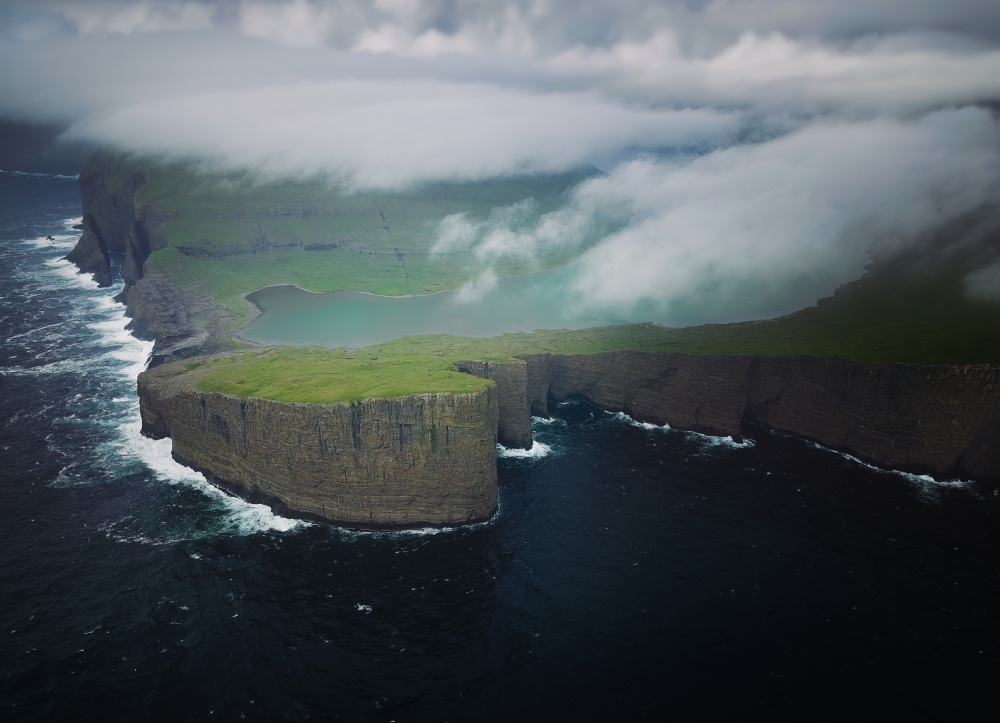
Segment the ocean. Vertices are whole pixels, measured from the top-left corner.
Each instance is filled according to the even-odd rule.
[[[872,467],[809,443],[755,428],[740,442],[643,425],[576,400],[557,407],[552,418],[533,420],[537,444],[530,453],[500,451],[500,511],[492,521],[465,529],[365,534],[292,520],[227,495],[170,458],[170,442],[141,437],[135,382],[152,346],[129,335],[116,288],[101,289],[62,259],[78,238],[79,196],[75,178],[0,174],[0,420],[0,719],[5,721],[234,720],[459,721],[562,720],[993,720],[1000,710],[995,685],[1000,669],[1000,497],[996,486],[968,480],[936,480]]]

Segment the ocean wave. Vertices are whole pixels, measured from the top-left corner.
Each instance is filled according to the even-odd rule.
[[[638,421],[623,412],[618,412],[611,415],[614,419],[625,422],[631,425],[645,430],[670,431],[676,432],[708,446],[723,446],[735,449],[745,449],[754,447],[755,443],[752,439],[746,438],[738,442],[731,436],[717,436],[691,431],[672,429],[669,424],[659,425]]]
[[[496,512],[490,519],[480,522],[453,527],[430,527],[384,530],[358,530],[337,526],[330,526],[330,531],[342,539],[352,541],[363,538],[408,539],[406,538],[437,536],[438,535],[471,531],[491,525],[500,517],[503,509],[502,493],[498,498],[498,507]]]
[[[566,421],[560,418],[554,417],[546,417],[532,416],[531,421],[532,425],[540,425],[549,426],[554,425],[563,426],[567,425]]]
[[[21,376],[35,376],[68,373],[81,373],[110,358],[111,354],[105,354],[87,359],[71,360],[64,360],[31,366],[22,366],[0,367],[0,375]]]
[[[60,234],[22,240],[22,243],[30,247],[38,249],[49,249],[63,251],[71,250],[78,240],[78,235]]]
[[[649,423],[638,421],[623,412],[618,412],[611,415],[613,418],[619,421],[622,421],[633,426],[647,430],[654,430],[667,431],[671,429],[668,423],[660,426]]]
[[[195,489],[212,499],[218,505],[227,513],[219,523],[219,532],[243,535],[249,535],[261,532],[285,532],[310,526],[307,521],[279,516],[268,505],[251,503],[229,494],[208,482],[204,475],[177,462],[172,458],[172,443],[170,439],[154,440],[141,435],[141,422],[138,417],[138,403],[136,402],[132,418],[119,427],[119,440],[117,444],[125,454],[140,461],[160,480],[166,483],[184,485]]]
[[[86,326],[96,337],[94,346],[105,351],[86,360],[59,361],[37,367],[0,369],[0,373],[41,374],[65,372],[80,372],[99,366],[128,385],[118,390],[110,400],[115,403],[110,418],[90,422],[108,424],[115,428],[109,453],[118,458],[138,463],[160,481],[194,488],[211,499],[214,505],[224,512],[216,527],[217,532],[246,535],[262,532],[284,532],[308,526],[307,522],[277,515],[267,505],[250,503],[229,494],[209,483],[203,475],[176,462],[172,457],[172,443],[169,439],[153,440],[142,435],[138,399],[135,395],[136,377],[146,368],[154,343],[136,338],[125,328],[129,320],[122,305],[115,302],[106,290],[83,297],[90,303],[78,314],[86,321]],[[45,262],[59,274],[89,290],[100,288],[88,276],[77,276],[74,265],[62,260]],[[142,541],[134,536],[131,541]]]
[[[753,439],[745,438],[741,442],[735,441],[732,436],[719,436],[707,435],[695,432],[683,432],[688,436],[702,442],[708,446],[723,446],[735,449],[745,449],[754,447],[756,444]]]
[[[520,458],[537,459],[547,456],[552,450],[551,446],[536,440],[534,440],[530,449],[508,448],[501,444],[497,444],[497,458]]]
[[[75,264],[63,258],[56,258],[45,261],[44,265],[49,267],[51,274],[64,283],[81,288],[95,290],[100,288],[98,283],[94,280],[90,274],[82,273]],[[52,290],[58,290],[62,288],[61,286]]]
[[[899,476],[916,485],[926,491],[951,488],[960,489],[969,489],[975,485],[975,481],[955,479],[949,480],[940,480],[925,474],[919,474],[872,465],[850,454],[829,448],[815,442],[807,441],[808,445],[816,449],[836,455],[853,463],[882,474]]]
[[[13,171],[0,169],[0,174],[27,177],[48,178],[68,180],[78,180],[80,175],[70,175],[35,172]]]

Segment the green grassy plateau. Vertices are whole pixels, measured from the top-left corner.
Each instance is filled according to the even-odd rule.
[[[461,213],[469,223],[486,223],[494,211],[524,202],[526,209],[511,226],[515,230],[532,226],[540,216],[563,207],[565,192],[600,172],[592,167],[568,173],[468,183],[434,183],[399,192],[349,192],[320,180],[269,181],[248,173],[202,173],[193,167],[104,152],[93,155],[82,174],[100,173],[110,193],[121,187],[133,172],[143,172],[148,180],[137,189],[136,203],[145,209],[155,249],[144,268],[163,275],[180,288],[195,287],[235,314],[237,327],[248,311],[242,295],[268,285],[291,284],[310,291],[350,290],[386,295],[424,294],[458,287],[478,277],[483,264],[464,247],[444,253],[432,252],[443,218]],[[580,250],[555,249],[539,257],[534,265],[502,257],[493,264],[497,275],[525,274],[565,263]],[[609,217],[587,232],[584,249],[627,220]]]
[[[766,321],[670,328],[649,324],[509,334],[489,339],[436,336],[409,337],[360,350],[282,349],[256,350],[190,363],[200,389],[283,401],[320,403],[431,392],[467,392],[492,383],[456,372],[456,362],[466,359],[505,360],[528,353],[589,353],[630,349],[708,354],[813,355],[879,362],[952,364],[1000,362],[1000,303],[974,300],[965,294],[964,279],[969,270],[1000,255],[1000,235],[995,230],[957,252],[939,239],[905,256],[880,258],[861,279],[842,286],[833,297],[788,316]],[[479,265],[469,252],[433,255],[430,251],[440,221],[449,214],[464,213],[469,220],[485,221],[494,209],[532,198],[535,206],[521,221],[526,225],[562,205],[565,191],[589,176],[588,172],[472,184],[437,184],[398,194],[342,193],[319,181],[261,184],[246,174],[204,175],[180,166],[159,166],[150,171],[137,199],[151,209],[163,247],[152,255],[146,265],[183,289],[194,285],[243,318],[246,310],[241,295],[266,285],[293,284],[312,291],[345,289],[391,295],[429,292],[457,287],[475,277]],[[139,161],[97,154],[89,168],[100,171],[111,191],[142,165]],[[538,268],[499,265],[497,273],[525,273],[569,261],[569,252],[557,252],[540,260]],[[591,229],[587,248],[622,221],[610,218],[603,227]]]
[[[970,301],[964,294],[961,271],[963,263],[940,261],[931,273],[888,262],[868,273],[864,278],[840,288],[835,298],[776,320],[699,326],[676,329],[647,324],[507,334],[491,338],[468,338],[445,335],[412,336],[359,350],[333,350],[286,348],[230,356],[205,363],[199,386],[202,390],[296,402],[354,401],[369,396],[396,396],[434,391],[469,391],[487,383],[456,371],[456,363],[468,359],[503,361],[530,353],[590,353],[621,350],[672,351],[700,354],[816,355],[871,361],[933,364],[1000,363],[1000,303]]]

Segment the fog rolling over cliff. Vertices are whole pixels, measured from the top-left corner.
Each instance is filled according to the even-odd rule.
[[[1000,66],[995,8],[970,0],[932,11],[881,0],[875,9],[851,3],[833,14],[828,3],[804,3],[792,13],[778,0],[744,3],[591,3],[582,11],[570,3],[512,4],[503,13],[489,7],[425,3],[326,2],[326,1],[15,3],[7,10],[0,66],[0,116],[67,126],[63,140],[105,144],[162,159],[193,161],[210,174],[250,173],[258,187],[295,178],[387,198],[433,184],[465,184],[560,174],[594,163],[609,174],[567,187],[561,208],[532,207],[538,195],[483,195],[488,213],[457,207],[423,232],[437,254],[465,254],[480,286],[499,276],[546,268],[552,256],[579,257],[565,288],[564,306],[604,318],[635,318],[639,312],[674,325],[773,317],[808,305],[861,274],[872,245],[912,254],[921,238],[998,207]],[[994,296],[993,270],[969,277],[973,294]],[[610,212],[625,217],[625,223],[593,235]],[[992,269],[996,259],[983,256],[981,269]],[[398,225],[382,220],[387,235]]]

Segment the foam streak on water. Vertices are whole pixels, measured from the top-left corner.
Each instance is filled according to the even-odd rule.
[[[900,470],[880,467],[867,463],[848,453],[838,451],[810,441],[809,446],[838,456],[853,463],[879,473],[899,476],[916,485],[926,492],[930,492],[937,488],[947,488],[970,489],[975,485],[975,481],[958,479],[946,480],[940,480],[929,475],[912,473]]]
[[[508,448],[501,444],[497,444],[497,454],[498,458],[538,459],[547,456],[552,450],[551,446],[539,441],[534,440],[530,449]]]
[[[611,415],[615,419],[645,430],[668,431],[680,433],[689,438],[709,446],[722,446],[737,449],[745,449],[754,447],[755,443],[752,439],[746,438],[738,442],[731,436],[714,436],[692,431],[674,430],[667,424],[660,426],[644,422],[640,422],[622,412]]]
[[[249,503],[213,487],[203,475],[172,460],[170,439],[154,440],[142,436],[135,380],[147,365],[154,343],[138,339],[128,331],[124,306],[111,299],[121,288],[101,289],[90,275],[82,273],[62,256],[75,244],[78,235],[71,227],[81,221],[78,217],[61,221],[62,230],[21,240],[23,259],[18,271],[24,283],[26,298],[40,298],[55,293],[64,296],[63,307],[52,310],[59,317],[54,320],[39,313],[29,318],[39,320],[8,336],[8,341],[23,348],[23,362],[0,366],[0,375],[16,378],[44,377],[48,379],[87,380],[87,390],[74,394],[68,401],[75,411],[62,418],[59,423],[81,439],[103,440],[94,445],[98,463],[106,472],[97,478],[122,479],[127,476],[144,472],[160,483],[186,486],[200,492],[217,517],[212,528],[216,533],[246,535],[261,532],[284,532],[308,526],[305,522],[276,515],[267,505]],[[52,484],[62,488],[94,483],[94,470],[77,460],[64,466]],[[49,435],[49,446],[56,455],[72,457],[66,433]],[[121,537],[130,541],[159,540],[164,538],[133,532]],[[109,529],[117,529],[120,521],[108,520]]]

